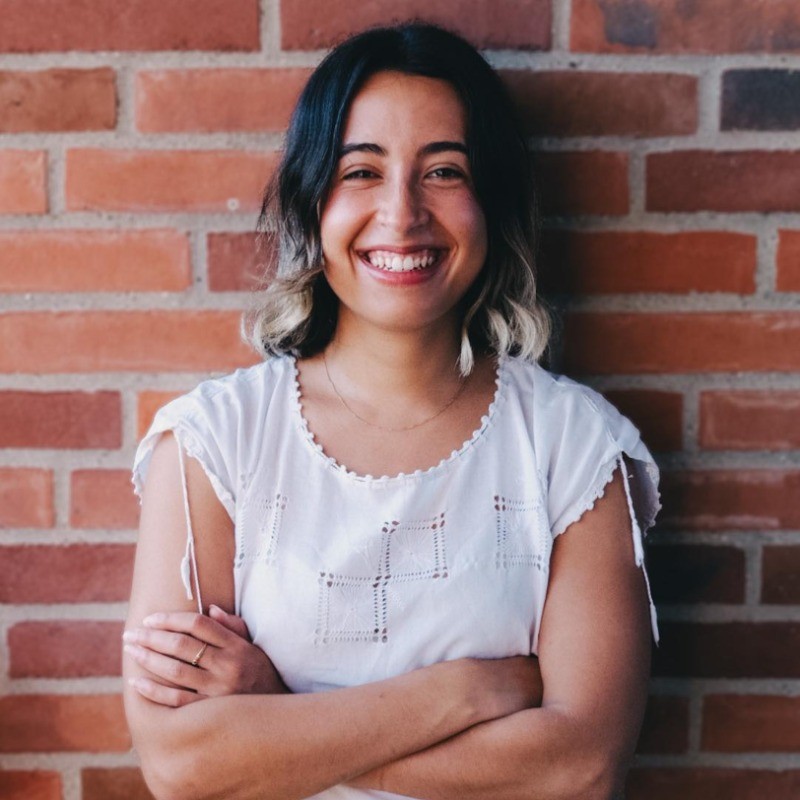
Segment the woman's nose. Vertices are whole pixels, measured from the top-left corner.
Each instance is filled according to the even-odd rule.
[[[388,228],[400,233],[404,233],[427,223],[430,217],[423,192],[415,181],[406,179],[387,181],[382,194],[378,215],[379,221]]]

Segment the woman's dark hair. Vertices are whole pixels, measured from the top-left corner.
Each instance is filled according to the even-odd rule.
[[[444,80],[454,88],[466,109],[466,142],[475,190],[486,220],[488,247],[485,266],[465,297],[460,366],[465,375],[473,365],[472,347],[538,359],[546,346],[550,328],[548,313],[537,299],[534,264],[536,241],[536,210],[528,152],[511,103],[497,74],[467,41],[437,26],[415,22],[361,32],[334,48],[311,75],[292,115],[281,163],[265,195],[258,227],[265,232],[275,225],[278,239],[278,274],[266,290],[263,304],[253,316],[246,335],[262,354],[312,354],[324,348],[335,331],[338,303],[321,270],[320,214],[338,162],[349,106],[365,82],[376,73],[390,71]]]

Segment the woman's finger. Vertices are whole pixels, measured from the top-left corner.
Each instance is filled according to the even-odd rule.
[[[207,681],[207,674],[204,668],[197,667],[176,658],[161,654],[135,644],[124,644],[124,651],[138,664],[150,673],[179,687],[196,691],[202,691]],[[203,654],[201,661],[212,656],[209,646]]]
[[[146,677],[131,678],[129,682],[141,695],[155,703],[171,707],[180,707],[206,698],[206,696],[198,693],[163,685]]]
[[[228,613],[218,606],[212,604],[209,607],[209,616],[223,626],[245,640],[252,641],[246,624],[242,618],[236,615]]]
[[[208,642],[211,646],[222,647],[231,642],[234,634],[218,622],[204,615],[194,612],[161,612],[150,615],[143,620],[144,628],[166,630],[190,635],[202,642]]]
[[[123,633],[123,641],[128,644],[134,644],[183,661],[191,664],[200,651],[204,643],[186,634],[156,629],[141,628],[128,630]]]

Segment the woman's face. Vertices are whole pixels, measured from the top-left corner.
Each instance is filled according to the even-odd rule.
[[[486,219],[475,195],[466,149],[466,113],[456,91],[445,81],[393,72],[380,72],[370,78],[353,100],[346,122],[341,153],[320,221],[325,274],[340,302],[339,325],[361,322],[391,330],[420,330],[442,325],[458,327],[457,304],[482,269],[487,251]]]

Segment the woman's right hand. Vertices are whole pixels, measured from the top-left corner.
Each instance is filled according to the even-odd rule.
[[[133,686],[142,695],[155,703],[176,707],[211,697],[238,694],[277,694],[289,692],[268,656],[251,641],[246,625],[241,618],[212,605],[207,616],[191,612],[155,614],[145,620],[145,627],[126,631],[124,637],[126,650],[136,662],[153,676],[134,679]]]

